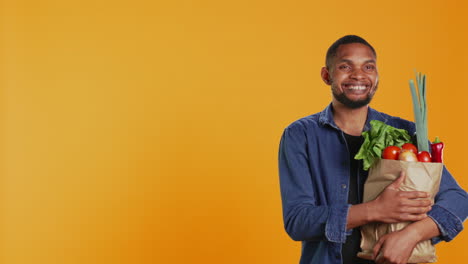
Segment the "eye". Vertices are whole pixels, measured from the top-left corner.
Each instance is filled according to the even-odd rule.
[[[341,70],[349,70],[352,68],[348,65],[344,64],[345,65],[340,65],[338,68]]]
[[[365,71],[374,71],[376,67],[374,66],[376,65],[368,64],[370,65],[365,65],[364,67]]]

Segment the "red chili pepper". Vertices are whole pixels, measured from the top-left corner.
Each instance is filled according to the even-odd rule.
[[[432,162],[436,162],[441,163],[443,162],[443,153],[444,143],[440,141],[438,137],[436,137],[435,141],[431,144]]]

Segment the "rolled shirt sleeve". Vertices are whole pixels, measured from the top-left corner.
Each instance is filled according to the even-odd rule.
[[[328,220],[326,224],[325,233],[327,239],[332,242],[345,243],[346,239],[346,236],[351,234],[352,229],[346,230],[347,221],[347,217],[349,212],[350,204],[338,206],[330,206],[331,208],[329,212]]]
[[[432,243],[435,244],[441,241],[450,241],[463,230],[463,223],[468,216],[468,195],[458,184],[449,172],[444,166],[440,187],[438,193],[435,198],[435,203],[432,208],[428,213],[428,216],[436,223],[439,228],[441,235],[432,239]]]

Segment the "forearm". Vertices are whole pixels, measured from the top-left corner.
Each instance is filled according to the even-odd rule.
[[[425,218],[425,219],[412,223],[403,229],[404,232],[410,232],[415,238],[419,242],[431,239],[431,238],[439,236],[441,234],[439,229],[436,223],[429,217]]]
[[[364,203],[351,206],[348,213],[346,229],[348,230],[354,228],[364,225],[373,221],[372,207],[370,202],[366,203]]]

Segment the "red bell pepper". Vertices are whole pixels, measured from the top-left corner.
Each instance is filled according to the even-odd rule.
[[[440,141],[438,137],[436,137],[435,141],[431,144],[432,160],[432,162],[436,162],[441,163],[443,162],[443,153],[444,143]]]

